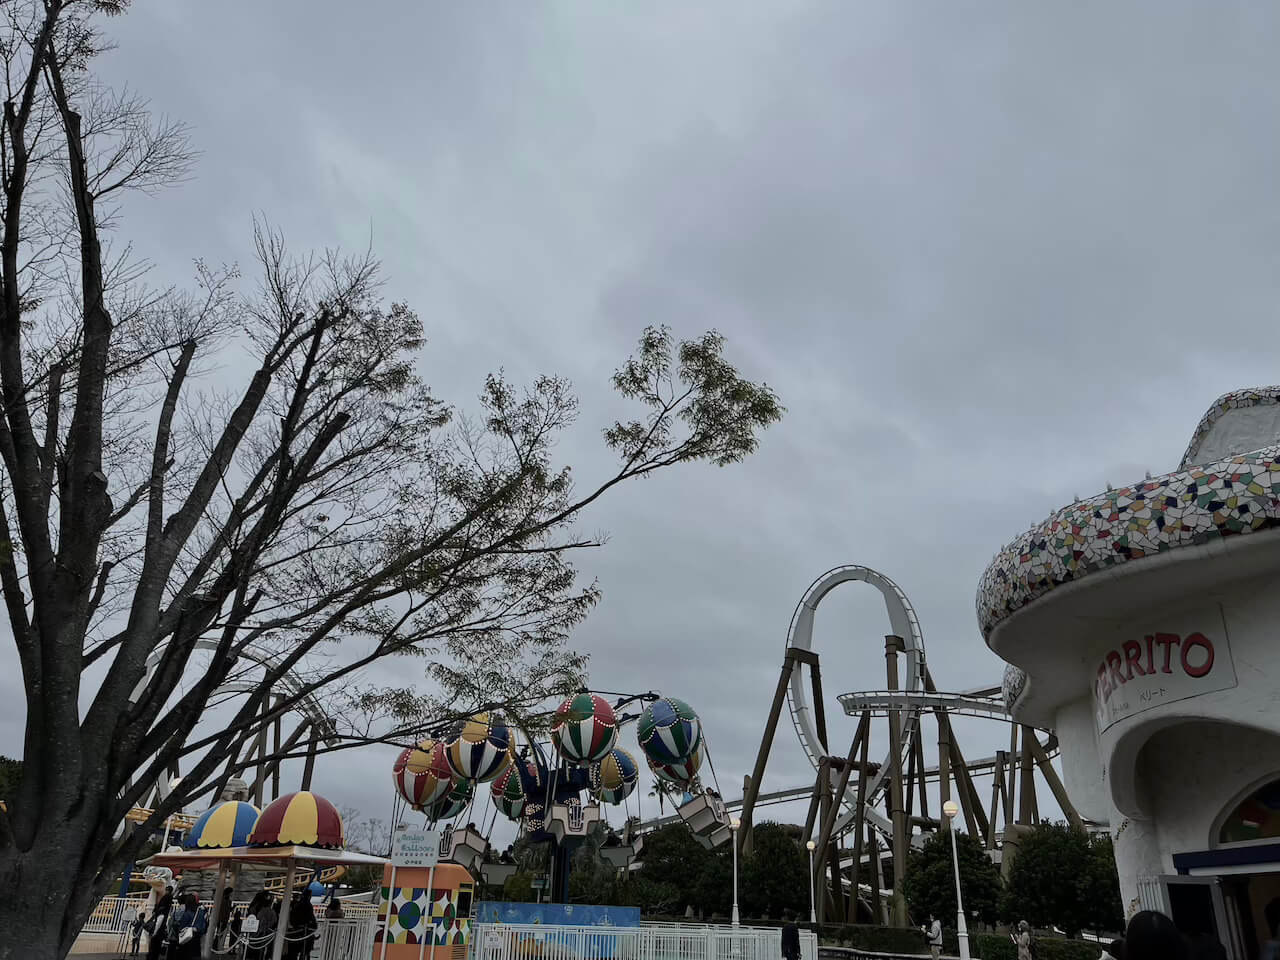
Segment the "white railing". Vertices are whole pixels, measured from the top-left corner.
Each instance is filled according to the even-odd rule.
[[[375,929],[374,919],[370,917],[352,917],[348,915],[342,919],[320,919],[318,923],[317,938],[312,960],[364,960],[369,957]]]
[[[87,933],[105,933],[118,934],[124,932],[136,919],[138,910],[144,908],[148,895],[143,895],[126,897],[112,896],[104,897],[94,909],[82,930]]]
[[[634,927],[483,923],[473,923],[471,960],[778,960],[781,956],[781,928],[736,927],[686,924],[676,925],[650,924]],[[817,938],[811,931],[800,931],[802,960],[817,960]]]

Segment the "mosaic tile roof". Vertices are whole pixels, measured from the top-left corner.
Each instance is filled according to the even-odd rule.
[[[1006,667],[1002,680],[1002,698],[1006,707],[1011,709],[1024,690],[1027,680],[1027,675],[1023,670],[1009,663]]]
[[[1192,465],[1197,449],[1205,435],[1223,414],[1232,409],[1280,404],[1280,384],[1266,387],[1249,388],[1227,393],[1217,399],[1205,414],[1197,426],[1178,469],[1185,470]]]
[[[1214,539],[1245,535],[1280,525],[1280,443],[1245,455],[1230,457],[1103,493],[1063,508],[1010,543],[995,557],[980,581],[976,600],[978,620],[984,636],[1014,611],[1063,584],[1076,581],[1092,573],[1180,547],[1206,543]]]

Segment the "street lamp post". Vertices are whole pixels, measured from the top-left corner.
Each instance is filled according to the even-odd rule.
[[[949,831],[951,837],[957,906],[957,931],[960,960],[970,960],[967,927],[961,896],[961,887],[954,819],[959,812],[959,806],[953,801],[947,801],[943,807],[944,814],[951,823]]]
[[[809,853],[809,867],[810,903],[811,907],[810,914],[810,924],[816,926],[816,915],[814,885],[814,852],[816,848],[816,844],[812,839],[805,844]]]
[[[731,832],[733,855],[733,899],[731,919],[732,926],[739,927],[738,884],[738,862],[736,834],[741,825],[740,818],[734,817],[729,824]]]

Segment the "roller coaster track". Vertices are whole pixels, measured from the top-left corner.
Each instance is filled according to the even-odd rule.
[[[313,882],[319,882],[326,885],[344,876],[348,868],[340,865],[321,868],[318,872],[310,868],[296,868],[293,890],[304,888]],[[263,889],[269,892],[277,894],[284,890],[286,877],[283,873],[269,878],[264,882]]]
[[[882,594],[893,633],[902,639],[906,663],[905,692],[924,693],[926,675],[924,645],[918,618],[905,594],[891,579],[862,565],[844,565],[827,571],[812,583],[796,607],[788,630],[787,647],[812,652],[814,620],[818,604],[835,587],[848,582],[864,582],[876,588]],[[799,740],[815,770],[828,751],[822,743],[815,725],[801,670],[792,673],[787,693],[788,710]],[[894,760],[893,748],[867,785],[863,800],[863,814],[884,836],[892,836],[892,823],[876,808],[882,801]],[[913,736],[919,727],[921,707],[909,704],[898,713],[902,724],[898,759],[904,768],[908,762]],[[857,784],[850,782],[841,801],[843,810],[835,825],[836,831],[843,831],[854,818],[858,797]]]

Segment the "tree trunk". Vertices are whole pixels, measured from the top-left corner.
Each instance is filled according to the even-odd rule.
[[[93,899],[75,891],[84,880],[78,875],[76,845],[57,838],[50,838],[24,853],[0,856],[0,888],[6,892],[0,899],[0,960],[62,960],[68,953],[78,931],[88,917],[88,906],[77,908],[80,902]]]

